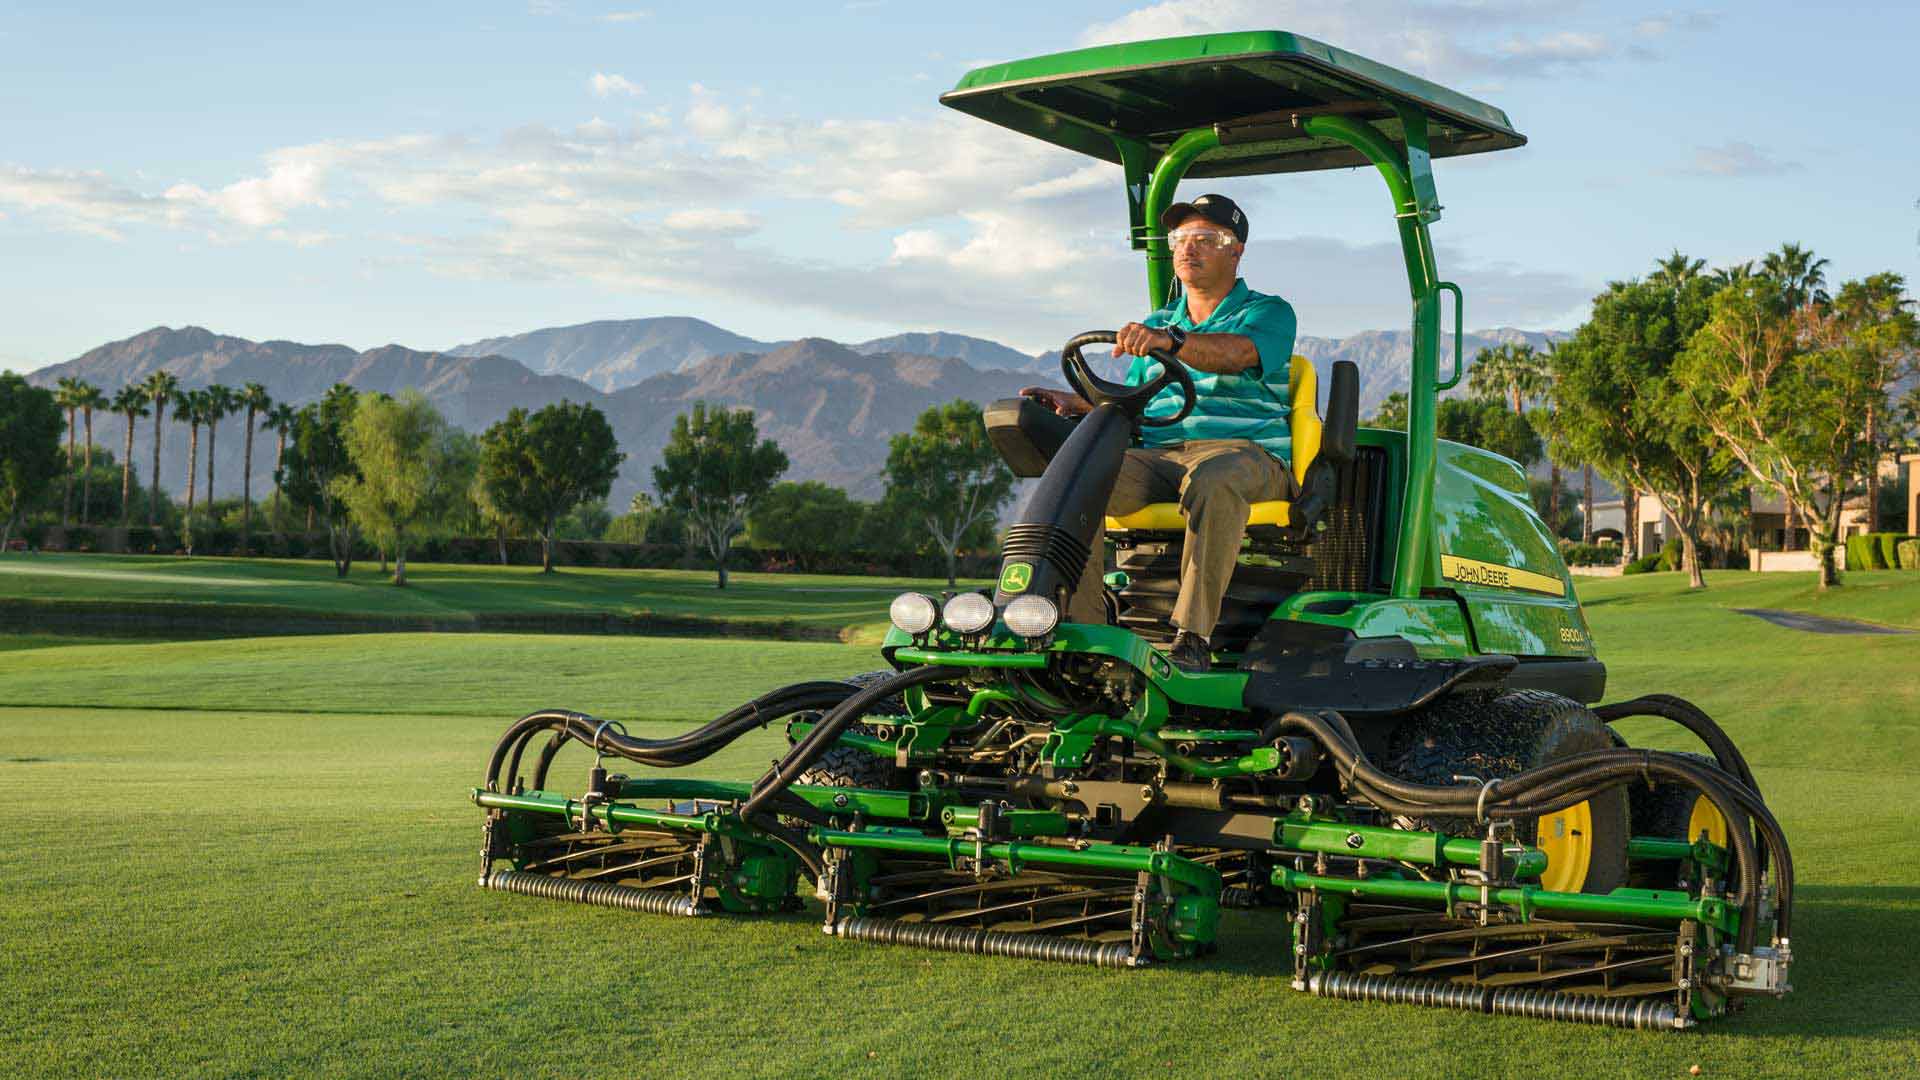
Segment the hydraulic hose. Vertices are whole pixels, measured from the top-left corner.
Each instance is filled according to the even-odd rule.
[[[1691,703],[1672,695],[1655,694],[1593,708],[1594,714],[1604,722],[1611,724],[1621,719],[1639,716],[1653,716],[1667,719],[1687,729],[1704,743],[1721,768],[1757,794],[1760,790],[1748,764],[1732,740],[1716,722],[1702,710]]]
[[[1415,815],[1478,816],[1484,813],[1535,815],[1572,805],[1638,778],[1660,777],[1679,781],[1702,792],[1731,822],[1741,809],[1751,817],[1776,863],[1779,886],[1776,926],[1780,937],[1788,936],[1791,916],[1792,865],[1784,834],[1757,794],[1733,778],[1678,756],[1650,750],[1613,749],[1585,752],[1500,780],[1491,791],[1471,786],[1440,786],[1411,783],[1380,770],[1365,756],[1345,719],[1330,710],[1319,713],[1289,712],[1268,725],[1265,733],[1303,732],[1318,741],[1335,760],[1346,784],[1385,812]],[[1756,838],[1740,829],[1729,831],[1740,873],[1737,897],[1728,897],[1744,911],[1739,935],[1742,950],[1751,949],[1756,928],[1761,885]]]
[[[929,682],[954,678],[954,671],[933,665],[912,669],[859,690],[832,708],[805,737],[756,782],[753,793],[740,809],[743,819],[762,814],[774,798],[783,793],[818,760],[849,726],[876,704],[909,688]]]
[[[554,731],[604,752],[645,765],[672,768],[699,762],[748,732],[796,712],[833,708],[858,690],[843,682],[816,681],[785,686],[737,707],[694,730],[669,739],[653,740],[633,737],[611,729],[591,716],[567,710],[545,710],[529,714],[506,729],[490,760],[486,780],[488,790],[502,790],[501,768],[512,760],[503,782],[513,783],[526,742],[543,731]],[[542,752],[541,774],[560,745],[552,744]]]

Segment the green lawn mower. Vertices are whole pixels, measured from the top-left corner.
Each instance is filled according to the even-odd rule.
[[[803,879],[837,938],[1124,968],[1201,957],[1215,948],[1223,906],[1289,919],[1293,949],[1274,966],[1311,994],[1644,1028],[1683,1029],[1754,996],[1787,992],[1794,873],[1787,844],[1738,749],[1701,709],[1664,694],[1600,706],[1606,680],[1553,536],[1533,511],[1522,469],[1497,455],[1435,439],[1437,395],[1460,379],[1460,289],[1437,278],[1428,228],[1439,216],[1430,158],[1523,146],[1501,110],[1296,34],[1265,32],[1187,37],[1069,52],[975,70],[941,100],[959,110],[1123,167],[1134,246],[1146,253],[1152,305],[1172,296],[1171,255],[1156,226],[1182,178],[1373,166],[1388,185],[1411,288],[1414,342],[1407,431],[1358,428],[1356,370],[1334,364],[1322,416],[1313,364],[1293,358],[1290,459],[1301,493],[1292,502],[1256,504],[1206,674],[1176,669],[1164,651],[1183,535],[1177,503],[1105,520],[1117,554],[1105,624],[1062,622],[1063,600],[1086,566],[1121,461],[1158,389],[1193,385],[1173,356],[1146,387],[1102,381],[1081,354],[1113,334],[1080,334],[1062,350],[1064,375],[1096,408],[1074,422],[1018,400],[988,409],[990,433],[1016,471],[1039,479],[1019,521],[1008,528],[996,590],[895,599],[883,673],[782,687],[675,738],[648,740],[576,711],[536,711],[507,729],[473,798],[486,812],[481,884],[494,889],[662,914],[747,916],[799,909]],[[679,779],[671,775],[769,723],[785,723],[791,747],[756,783]],[[1635,716],[1666,718],[1699,737],[1706,755],[1633,749],[1608,725]],[[551,791],[554,755],[574,742],[596,755],[584,792]],[[1439,372],[1441,293],[1452,293],[1456,345],[1448,379]],[[650,767],[643,776],[609,774],[608,758]]]

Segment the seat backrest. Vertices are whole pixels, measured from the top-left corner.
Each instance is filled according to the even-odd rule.
[[[1290,361],[1290,390],[1291,464],[1296,483],[1304,487],[1307,470],[1319,452],[1322,440],[1323,424],[1318,408],[1317,377],[1313,361],[1296,354]]]

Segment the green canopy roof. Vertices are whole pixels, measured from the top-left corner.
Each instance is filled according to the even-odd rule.
[[[1361,153],[1335,140],[1308,136],[1298,129],[1298,119],[1333,113],[1372,123],[1390,138],[1403,139],[1397,107],[1414,107],[1428,115],[1430,155],[1440,157],[1518,147],[1526,142],[1501,110],[1412,75],[1299,35],[1278,30],[1191,36],[1084,49],[982,67],[970,72],[940,100],[949,106],[1045,141],[1108,161],[1122,162],[1119,139],[1143,145],[1155,158],[1187,130],[1214,127],[1222,144],[1196,161],[1186,174],[1196,178],[1353,167],[1369,164]]]

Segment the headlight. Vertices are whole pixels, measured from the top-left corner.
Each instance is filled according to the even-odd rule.
[[[977,634],[989,628],[994,621],[995,610],[989,598],[977,592],[964,592],[955,595],[946,602],[942,615],[943,621],[949,629],[965,635]]]
[[[1004,611],[1003,617],[1009,630],[1023,638],[1039,638],[1051,633],[1059,623],[1059,612],[1055,604],[1048,598],[1036,595],[1023,595],[1010,602]]]
[[[889,617],[893,626],[904,632],[917,637],[932,629],[939,614],[934,600],[926,595],[908,591],[894,598],[889,607]]]

